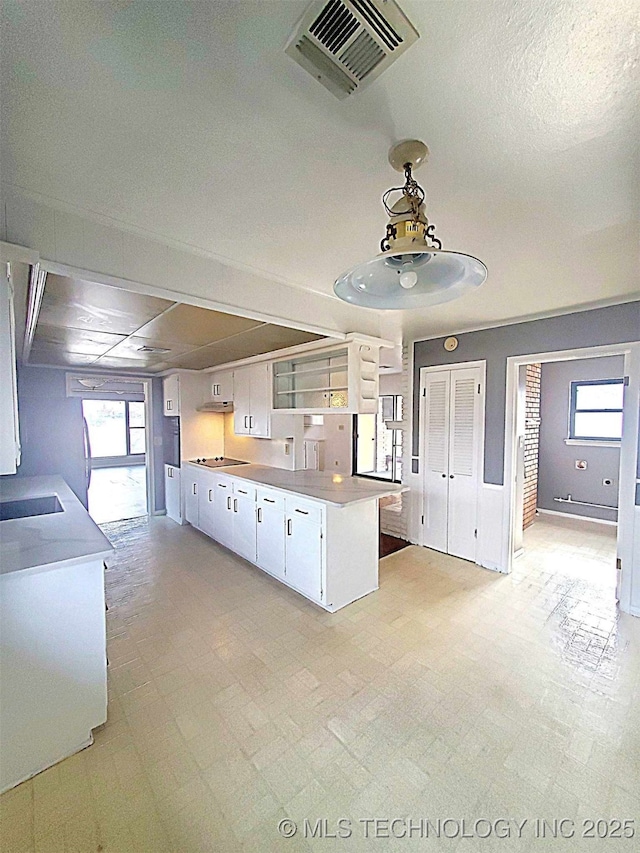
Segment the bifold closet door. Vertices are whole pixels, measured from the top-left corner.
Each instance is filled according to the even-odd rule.
[[[449,482],[448,475],[450,399],[450,390],[451,370],[426,373],[425,398],[424,478],[424,505],[423,544],[427,547],[447,553],[448,505]]]
[[[479,478],[478,445],[481,433],[481,369],[474,367],[428,372],[425,384],[424,507],[423,544],[428,547],[470,560],[476,560],[477,498]]]

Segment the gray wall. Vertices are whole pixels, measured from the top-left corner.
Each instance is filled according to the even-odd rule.
[[[18,367],[18,406],[22,456],[17,477],[57,474],[61,476],[86,507],[88,502],[85,475],[82,404],[80,399],[66,397],[65,370],[31,367]]]
[[[503,326],[458,335],[459,347],[449,354],[443,347],[445,337],[414,343],[414,370],[413,455],[417,457],[419,452],[419,409],[420,367],[431,366],[486,359],[487,366],[484,479],[486,483],[504,484],[504,442],[507,357],[640,341],[640,301],[624,304],[550,318]]]
[[[619,378],[623,376],[624,356],[616,356],[571,361],[543,363],[541,371],[541,420],[539,454],[538,497],[537,504],[539,508],[613,521],[617,520],[617,512],[554,502],[553,497],[566,497],[570,493],[575,500],[617,506],[620,447],[605,447],[590,445],[567,445],[570,398],[570,382],[580,380]],[[586,460],[587,470],[576,470],[575,460]],[[604,486],[601,481],[609,477],[613,482],[611,486]]]

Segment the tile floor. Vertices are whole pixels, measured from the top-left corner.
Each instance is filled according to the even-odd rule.
[[[192,530],[161,517],[105,526],[118,551],[107,572],[110,716],[91,747],[2,796],[5,851],[129,853],[334,850],[565,851],[638,849],[637,839],[581,840],[584,819],[635,819],[638,833],[640,777],[640,620],[616,612],[613,597],[613,537],[607,528],[539,522],[527,533],[526,551],[510,577],[495,574],[459,560],[412,546],[381,561],[381,590],[331,616]],[[330,833],[339,818],[351,820],[351,838],[304,838],[304,819],[326,818]],[[512,838],[460,838],[464,818],[466,835],[487,833],[483,819],[527,820],[519,840],[511,822]],[[537,839],[536,818],[574,820],[576,838]],[[410,839],[383,838],[408,824],[362,824],[362,819],[407,819],[415,820]],[[450,838],[427,838],[420,818],[445,821]],[[289,840],[279,837],[276,825],[286,817],[298,821],[299,831]],[[574,550],[582,544],[587,554],[578,563]]]
[[[147,514],[146,487],[146,468],[143,464],[135,466],[122,466],[107,468],[97,468],[92,471],[91,483],[88,494],[89,512],[96,523],[100,524],[139,517]]]

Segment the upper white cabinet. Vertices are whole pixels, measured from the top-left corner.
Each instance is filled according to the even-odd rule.
[[[379,357],[379,347],[359,341],[354,341],[344,346],[294,357],[273,363],[273,409],[278,411],[312,413],[326,413],[331,412],[369,414],[377,412]]]
[[[163,412],[165,416],[175,416],[180,415],[180,378],[179,374],[172,374],[163,378],[163,397],[164,401]]]
[[[0,276],[0,440],[0,474],[15,474],[20,463],[20,448],[17,397],[15,325],[13,302],[13,286],[10,276],[10,265],[3,261]]]
[[[233,379],[234,409],[234,431],[236,435],[250,435],[256,437],[269,438],[271,433],[270,414],[271,365],[267,361],[235,369]]]
[[[211,374],[211,399],[216,402],[230,402],[234,400],[234,378],[233,371],[229,370]]]

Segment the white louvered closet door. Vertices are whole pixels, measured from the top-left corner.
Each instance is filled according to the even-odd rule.
[[[477,507],[479,474],[478,467],[478,446],[481,430],[481,373],[480,368],[452,369],[450,387],[449,473],[448,523],[448,553],[475,562],[476,554]]]
[[[479,443],[481,435],[482,397],[478,390],[481,386],[482,375],[479,367],[428,372],[425,376],[424,490],[424,507],[423,542],[425,546],[473,561],[476,557],[477,501],[479,478]]]
[[[424,463],[424,509],[423,544],[427,547],[447,553],[448,501],[449,482],[448,477],[450,398],[450,370],[426,373],[425,392],[425,437],[423,455]]]

